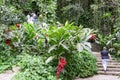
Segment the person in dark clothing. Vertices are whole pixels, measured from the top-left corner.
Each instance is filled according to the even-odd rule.
[[[107,51],[106,47],[103,47],[103,50],[101,52],[102,63],[105,73],[107,69],[108,60],[110,56],[108,51]]]

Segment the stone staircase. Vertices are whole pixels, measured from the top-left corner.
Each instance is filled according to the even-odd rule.
[[[120,76],[120,63],[119,63],[116,61],[111,59],[108,61],[108,65],[107,70],[108,71],[104,72],[102,64],[102,60],[101,57],[100,52],[93,52],[93,53],[97,59],[98,70],[98,74],[109,75],[115,75]]]

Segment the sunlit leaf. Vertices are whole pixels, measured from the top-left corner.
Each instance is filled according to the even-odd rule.
[[[84,49],[91,53],[92,52],[90,48],[90,47],[83,45]]]
[[[83,47],[80,42],[79,44],[78,42],[77,46],[76,46],[78,51],[81,52],[82,52],[83,48]]]
[[[55,56],[50,56],[45,62],[46,64],[53,60]]]
[[[63,44],[60,44],[64,49],[69,50],[67,46]]]
[[[48,51],[49,54],[52,50],[55,50],[57,45],[54,45],[50,47]]]
[[[90,43],[88,42],[84,42],[84,45],[89,46],[87,47],[92,48]]]

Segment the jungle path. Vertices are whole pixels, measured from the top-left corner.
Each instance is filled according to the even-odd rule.
[[[74,80],[120,80],[120,78],[117,76],[120,76],[120,63],[117,62],[117,61],[110,59],[108,64],[108,68],[106,74],[103,70],[102,63],[101,59],[100,52],[93,52],[93,53],[97,59],[98,70],[98,74],[88,78],[79,78]],[[14,70],[13,71],[9,70],[4,72],[5,73],[0,74],[0,80],[11,80],[14,75],[15,77],[15,74],[20,70],[18,69],[20,68],[16,67],[12,69]]]

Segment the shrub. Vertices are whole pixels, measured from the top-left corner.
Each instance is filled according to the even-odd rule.
[[[4,72],[5,70],[12,69],[12,65],[14,65],[16,63],[14,57],[11,52],[12,51],[6,50],[5,51],[1,51],[0,54],[1,55],[0,58],[0,73]]]
[[[55,74],[54,75],[55,71],[55,68],[49,65],[44,62],[45,58],[46,57],[38,56],[32,56],[25,53],[22,53],[22,54],[17,57],[17,58],[19,62],[19,64],[17,65],[19,65],[21,69],[19,73],[18,71],[18,74],[11,80],[56,80],[56,77],[54,76]]]
[[[80,52],[82,53],[77,53],[66,56],[67,64],[65,68],[65,72],[63,73],[64,79],[65,80],[70,80],[68,79],[74,80],[76,76],[77,77],[82,77],[82,78],[91,76],[95,74],[96,72],[97,74],[97,69],[96,60],[94,56],[90,53],[84,50],[85,51]]]
[[[15,7],[11,6],[0,6],[0,11],[1,9],[0,14],[1,19],[0,17],[1,24],[2,23],[8,25],[14,25],[12,24],[23,22],[25,19],[24,13],[23,15],[21,11],[16,9]]]

